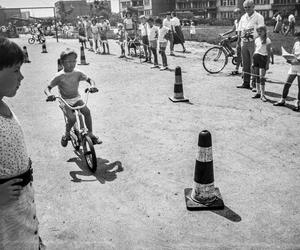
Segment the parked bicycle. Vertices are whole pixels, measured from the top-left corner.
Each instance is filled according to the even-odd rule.
[[[35,42],[39,42],[41,44],[45,42],[46,40],[44,36],[45,35],[41,35],[36,33],[31,33],[32,37],[28,39],[28,43],[30,44],[34,44]]]
[[[237,65],[237,59],[235,51],[232,48],[230,44],[233,42],[237,41],[237,37],[235,36],[233,37],[227,37],[221,40],[218,45],[214,46],[206,51],[203,57],[203,66],[206,71],[212,74],[214,74],[218,73],[224,69],[228,62],[230,57],[232,57],[231,61],[233,65]]]
[[[79,111],[87,105],[88,98],[88,94],[91,92],[89,87],[85,91],[86,94],[84,104],[80,106],[76,106],[74,107],[69,105],[63,98],[59,96],[54,96],[59,100],[60,104],[59,106],[62,110],[64,115],[64,119],[67,124],[67,119],[66,114],[65,107],[67,107],[72,110],[73,110],[76,118],[76,121],[70,132],[71,141],[72,145],[77,152],[82,153],[86,163],[91,172],[96,172],[97,168],[97,159],[96,154],[92,140],[88,134],[88,130],[85,123],[83,114]],[[82,147],[82,151],[80,150]],[[98,90],[94,91],[97,92]]]

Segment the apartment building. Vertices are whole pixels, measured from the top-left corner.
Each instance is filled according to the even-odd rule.
[[[175,0],[144,0],[144,15],[149,16],[159,16],[160,14],[175,10]]]
[[[144,14],[144,7],[143,0],[119,0],[119,7],[120,11],[123,15],[123,17],[125,13],[130,10],[135,10],[135,11],[137,15],[141,15]]]
[[[55,4],[56,11],[58,18],[62,18],[69,21],[75,20],[77,16],[89,15],[90,11],[89,7],[86,1],[87,0],[77,0],[71,1],[62,0],[55,2]]]
[[[204,18],[216,18],[217,16],[217,0],[176,0],[176,11],[181,12],[193,12],[195,16],[196,15],[201,16]]]

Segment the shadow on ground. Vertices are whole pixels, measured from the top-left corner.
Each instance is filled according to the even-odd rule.
[[[73,179],[70,181],[77,182],[87,182],[98,181],[102,184],[113,181],[117,178],[117,174],[118,172],[122,172],[124,170],[120,161],[115,161],[111,163],[110,164],[108,159],[97,158],[97,169],[95,173],[91,172],[86,165],[85,161],[81,154],[79,152],[75,152],[77,156],[68,160],[68,162],[75,162],[77,165],[81,170],[82,171],[70,171],[70,175]],[[95,177],[95,178],[88,179],[84,179],[80,178],[80,176],[85,177],[90,177],[88,176]]]
[[[225,205],[224,209],[220,210],[211,210],[212,212],[221,216],[233,222],[240,222],[242,220],[240,216],[236,213],[226,206]]]

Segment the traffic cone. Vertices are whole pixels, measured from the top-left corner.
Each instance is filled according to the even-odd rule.
[[[174,92],[174,97],[169,97],[169,99],[173,102],[189,102],[189,100],[185,98],[184,99],[183,91],[182,78],[181,69],[180,67],[176,67],[175,71],[175,75]]]
[[[24,61],[24,63],[30,63],[31,61],[30,62],[29,58],[27,50],[27,47],[25,46],[23,46]]]
[[[198,142],[198,152],[196,160],[194,178],[194,189],[188,188],[184,189],[185,195],[186,206],[188,210],[209,210],[224,209],[224,205],[219,189],[214,186],[213,158],[212,155],[212,141],[210,131],[205,130],[200,132]]]
[[[81,63],[77,65],[88,65],[90,64],[86,62],[85,54],[84,49],[84,48],[82,45],[80,48],[80,53],[81,51],[80,55]]]
[[[43,42],[42,47],[42,52],[40,53],[48,53],[47,50],[46,46],[46,42]]]
[[[63,68],[62,63],[61,65],[61,61],[59,58],[57,61],[58,71],[57,69],[58,72],[62,70]]]

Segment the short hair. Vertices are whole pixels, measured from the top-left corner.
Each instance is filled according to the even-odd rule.
[[[241,11],[241,9],[240,8],[236,8],[235,10],[234,8],[234,13],[240,13]]]
[[[243,4],[243,6],[248,5],[254,6],[255,5],[253,0],[245,0]]]
[[[8,39],[9,38],[0,37],[0,70],[2,70],[4,68],[12,67],[12,66],[17,64],[19,63],[23,63],[24,59],[24,55],[22,49],[14,42]]]
[[[160,24],[162,24],[162,20],[159,18],[158,17],[155,21],[155,23],[162,25]]]
[[[74,55],[76,56],[76,59],[78,55],[77,54],[75,51],[75,50],[68,48],[65,49],[65,50],[61,52],[60,57],[61,61],[65,60],[66,57],[73,54]]]
[[[175,17],[177,16],[176,12],[173,11],[173,12],[170,13]]]
[[[154,22],[154,20],[151,16],[147,21],[148,22]]]

